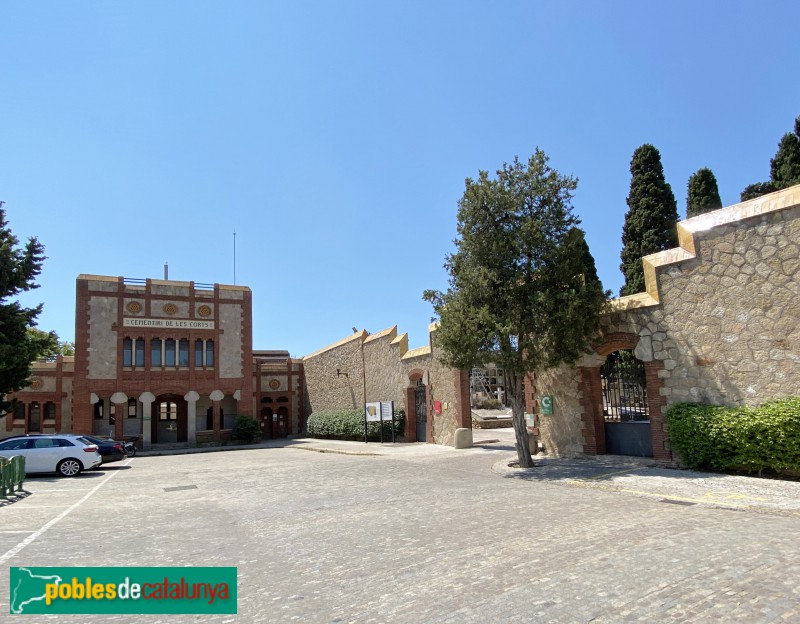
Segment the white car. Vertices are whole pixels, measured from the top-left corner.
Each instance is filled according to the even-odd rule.
[[[0,457],[9,458],[18,455],[25,457],[25,474],[56,472],[63,476],[70,477],[78,475],[82,470],[87,470],[99,465],[102,461],[97,446],[79,435],[36,435],[10,438],[0,442]]]

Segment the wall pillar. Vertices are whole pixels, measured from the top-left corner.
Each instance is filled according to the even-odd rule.
[[[127,415],[127,395],[121,392],[115,392],[111,397],[109,403],[115,405],[115,414],[114,439],[122,440],[124,435],[124,419]],[[110,404],[109,406],[109,413],[110,411]]]
[[[208,396],[212,402],[213,438],[216,440],[220,440],[221,423],[220,406],[221,401],[224,399],[224,393],[219,390],[215,390]]]
[[[579,367],[578,371],[580,376],[579,389],[581,397],[583,434],[584,440],[583,452],[588,455],[606,454],[605,425],[604,416],[602,412],[602,391],[599,367]]]
[[[663,409],[666,405],[666,397],[661,395],[660,390],[664,385],[664,381],[659,375],[659,371],[665,367],[662,360],[653,360],[644,363],[647,392],[647,401],[650,420],[653,455],[654,460],[672,462],[672,453],[667,447],[667,435],[665,431],[665,423]]]
[[[155,395],[149,392],[145,392],[140,395],[139,400],[142,404],[143,411],[142,414],[142,437],[143,449],[148,450],[151,446],[152,409],[152,404],[156,398]]]
[[[456,412],[456,427],[472,429],[472,422],[470,398],[470,387],[469,372],[465,370],[456,370],[454,373],[456,404],[455,406]]]
[[[195,391],[189,391],[183,398],[187,401],[187,441],[189,447],[196,447],[196,404],[200,397],[200,395]]]

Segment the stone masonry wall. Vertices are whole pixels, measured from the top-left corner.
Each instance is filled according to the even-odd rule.
[[[92,379],[112,379],[116,378],[117,356],[117,338],[115,333],[107,330],[117,320],[118,308],[118,301],[115,296],[111,297],[99,295],[93,295],[89,303],[89,326],[88,330],[89,340],[89,365],[88,376]]]
[[[361,408],[366,384],[366,401],[393,400],[396,408],[406,409],[406,390],[415,385],[421,373],[423,383],[428,387],[428,418],[431,423],[432,437],[427,441],[442,444],[452,444],[455,430],[458,425],[458,400],[456,383],[458,372],[443,365],[435,350],[430,347],[408,350],[407,334],[397,335],[397,328],[393,327],[371,335],[362,331],[303,358],[306,387],[306,409],[309,414],[316,411],[347,408]],[[434,414],[437,400],[441,408],[441,414]],[[337,375],[337,369],[348,376]],[[362,368],[362,345],[364,367]]]
[[[601,329],[606,341],[622,335],[635,336],[635,355],[645,363],[654,362],[663,410],[678,402],[701,402],[731,406],[753,406],[775,398],[800,394],[800,309],[796,304],[800,295],[800,186],[795,187],[687,220],[677,224],[681,247],[644,258],[647,292],[614,301],[611,312],[601,320]],[[554,394],[556,414],[543,418],[542,441],[557,454],[572,455],[578,447],[592,444],[575,426],[580,420],[585,430],[588,419],[581,404],[582,385],[566,370],[537,375],[536,394]],[[598,350],[606,354],[616,347],[598,345]],[[605,358],[596,356],[592,366],[599,366]],[[544,425],[549,417],[559,424]],[[577,372],[585,361],[574,367]]]
[[[582,395],[579,389],[580,378],[578,368],[568,365],[563,365],[557,368],[542,372],[536,374],[535,385],[540,395],[551,395],[553,399],[553,415],[539,415],[540,437],[547,453],[560,457],[575,457],[583,453],[584,444],[581,401]]]
[[[361,342],[367,335],[363,330],[321,350],[304,357],[303,362],[305,372],[306,388],[305,397],[307,414],[326,410],[359,408],[363,403],[363,372]]]
[[[399,344],[396,340],[397,336],[397,326],[369,336],[364,340],[364,351],[366,370],[366,387],[367,401],[395,401],[395,409],[403,407],[402,381],[397,363],[401,357]]]

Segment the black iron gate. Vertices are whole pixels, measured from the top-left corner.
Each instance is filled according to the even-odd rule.
[[[603,401],[602,405],[605,423],[606,452],[611,454],[652,457],[652,443],[644,363],[637,359],[631,350],[621,350],[609,354],[601,370],[601,378]]]
[[[418,442],[427,442],[427,419],[426,386],[420,382],[415,388],[416,427],[416,437]]]

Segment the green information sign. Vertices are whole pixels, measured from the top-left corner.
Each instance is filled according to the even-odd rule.
[[[540,405],[541,409],[540,413],[543,415],[553,415],[553,399],[552,395],[543,395],[540,400]]]

